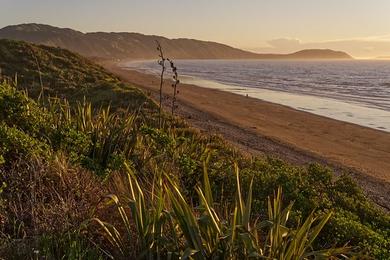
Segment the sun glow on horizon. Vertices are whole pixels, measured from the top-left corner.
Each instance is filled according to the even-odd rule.
[[[253,1],[217,0],[211,1],[167,0],[163,2],[156,0],[136,0],[132,1],[120,0],[115,1],[91,0],[80,1],[74,0],[63,1],[55,0],[38,0],[34,1],[26,0],[2,0],[2,8],[0,12],[0,27],[14,24],[35,22],[62,27],[67,27],[86,32],[96,31],[135,32],[165,36],[169,38],[190,38],[224,43],[236,47],[256,52],[269,53],[288,53],[310,48],[321,49],[332,49],[344,51],[357,58],[390,56],[390,36],[389,32],[390,24],[390,1],[386,0],[361,1],[351,0],[324,0],[314,1],[310,0],[292,1],[281,0],[269,1]]]

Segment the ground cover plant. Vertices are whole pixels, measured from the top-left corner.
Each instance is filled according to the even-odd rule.
[[[185,122],[164,113],[159,118],[159,108],[140,91],[112,77],[105,87],[99,86],[109,74],[82,58],[58,49],[17,42],[3,41],[0,45],[1,66],[13,69],[2,69],[3,81],[0,85],[0,203],[1,233],[0,254],[7,258],[96,259],[132,257],[151,258],[156,256],[178,258],[259,257],[294,259],[301,255],[311,260],[315,254],[362,257],[384,259],[390,256],[390,217],[369,200],[351,178],[346,175],[336,178],[329,169],[315,164],[305,167],[297,167],[274,158],[252,158],[244,155],[217,136],[209,136],[187,126]],[[40,99],[39,73],[45,85],[49,73],[53,79],[67,73],[73,73],[72,64],[84,62],[79,71],[95,67],[103,78],[88,84],[87,91],[79,92],[85,81],[73,80],[71,91],[66,87],[57,88],[50,84],[44,86],[54,91],[46,91]],[[60,53],[65,60],[76,60],[55,70],[45,67]],[[39,69],[23,72],[23,64],[36,64],[35,58],[29,54],[31,47],[35,48],[35,55],[40,64]],[[23,73],[30,73],[30,80],[21,81]],[[94,69],[84,72],[94,77]],[[302,241],[293,250],[295,240]],[[40,52],[48,54],[43,61]],[[15,70],[19,81],[15,82]]]

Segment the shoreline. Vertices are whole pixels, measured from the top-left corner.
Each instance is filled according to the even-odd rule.
[[[233,67],[239,70],[236,64],[232,67],[223,64],[219,64],[223,67],[217,69],[215,61],[211,60],[210,71],[206,69],[209,64],[200,62],[199,65],[204,65],[199,68],[196,62],[191,62],[184,61],[180,66],[182,70],[180,75],[181,83],[225,91],[240,95],[253,97],[261,100],[286,106],[297,110],[309,112],[310,113],[383,131],[390,133],[390,111],[385,97],[382,100],[374,95],[366,97],[352,94],[340,95],[336,89],[329,92],[322,91],[328,85],[332,85],[337,82],[329,82],[322,85],[311,80],[297,78],[287,80],[287,74],[280,75],[282,83],[274,83],[280,87],[273,88],[272,80],[264,83],[253,75],[253,71],[254,67],[247,66],[252,73],[241,75],[231,71]],[[126,69],[135,70],[147,74],[157,74],[159,69],[156,62],[146,61],[129,61],[127,62],[121,62],[119,66]],[[319,84],[319,91],[312,91],[308,92],[307,88],[309,83]],[[220,69],[226,69],[227,76],[221,76]],[[299,84],[303,84],[303,91],[300,90]],[[345,93],[352,91],[348,87]],[[254,79],[248,81],[248,77]],[[228,64],[234,64],[233,61]],[[248,65],[245,62],[243,66]]]
[[[371,198],[379,205],[390,211],[390,159],[390,133],[333,119],[262,100],[214,89],[201,87],[189,84],[179,84],[180,92],[178,96],[179,108],[176,112],[193,126],[205,132],[222,135],[225,139],[245,152],[255,155],[268,155],[282,159],[297,165],[306,165],[311,162],[317,162],[328,166],[334,169],[336,174],[343,172],[349,172]],[[131,83],[152,94],[154,98],[157,94],[159,80],[156,76],[122,68],[113,63],[106,63],[102,65],[124,80]],[[171,88],[166,79],[164,93],[170,96]],[[169,107],[169,101],[165,100],[165,105]]]

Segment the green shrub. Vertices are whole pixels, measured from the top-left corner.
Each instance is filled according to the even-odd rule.
[[[30,136],[44,140],[51,126],[51,115],[47,113],[41,108],[40,108],[36,102],[29,98],[25,92],[20,91],[8,84],[2,83],[0,86],[0,121],[6,123],[10,128],[14,126],[26,132]]]
[[[329,224],[325,227],[322,238],[321,236],[322,243],[342,245],[348,244],[357,246],[359,251],[370,256],[375,256],[376,259],[387,259],[390,255],[390,249],[389,230],[377,231],[361,223],[358,216],[345,210],[337,209],[335,215],[331,218]]]
[[[68,153],[71,161],[76,162],[81,162],[88,153],[91,145],[91,137],[85,133],[77,130],[72,127],[68,126],[62,126],[53,131],[51,138],[51,143],[54,150],[60,151],[64,151]]]
[[[5,123],[1,122],[0,125],[0,141],[1,139],[0,148],[0,154],[4,162],[9,163],[17,159],[22,158],[27,159],[32,156],[40,157],[41,156],[45,157],[49,154],[50,150],[49,146],[45,143],[38,140],[30,136],[24,132],[16,128],[7,126]]]

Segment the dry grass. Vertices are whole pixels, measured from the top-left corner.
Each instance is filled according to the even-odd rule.
[[[26,238],[45,233],[56,234],[79,228],[81,223],[86,219],[91,217],[98,202],[101,196],[105,191],[104,187],[93,173],[78,167],[70,166],[62,155],[49,162],[36,159],[27,162],[21,161],[13,166],[11,169],[0,169],[2,182],[6,180],[7,186],[2,194],[1,198],[3,203],[1,211],[2,220],[1,227],[3,234],[7,234],[10,238]]]

